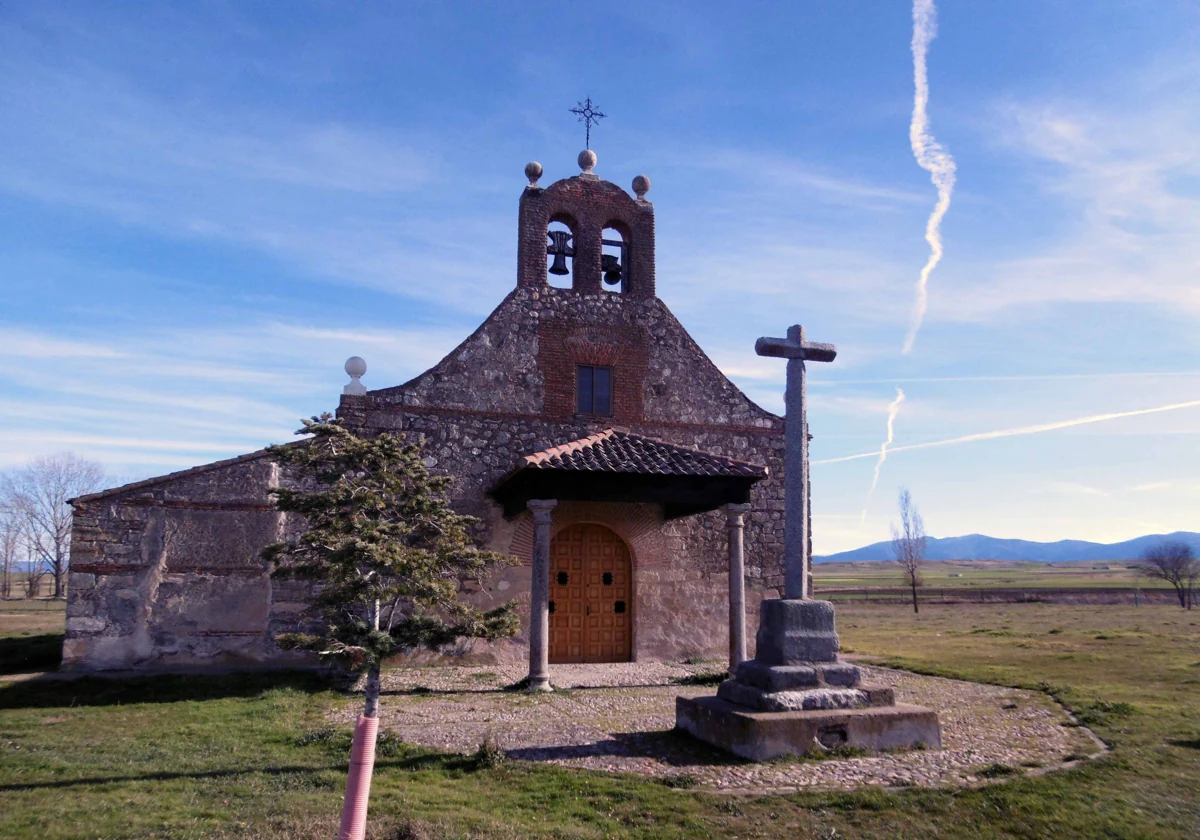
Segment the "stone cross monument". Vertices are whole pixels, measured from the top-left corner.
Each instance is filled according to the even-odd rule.
[[[808,438],[805,391],[805,361],[832,362],[836,356],[834,345],[806,342],[801,325],[789,327],[786,338],[759,338],[755,348],[758,355],[787,358],[785,449],[785,597],[762,600],[754,660],[739,661],[713,697],[676,698],[676,726],[707,742],[753,760],[766,760],[787,754],[801,754],[845,745],[875,750],[912,746],[941,747],[940,728],[936,713],[929,709],[895,703],[892,688],[863,685],[859,668],[838,658],[839,645],[832,602],[812,599],[810,567]],[[741,551],[731,552],[731,560],[741,560]],[[731,647],[731,662],[739,658]]]
[[[805,361],[833,362],[837,353],[833,344],[806,342],[803,326],[793,325],[788,329],[786,339],[763,337],[756,342],[755,351],[760,356],[787,358],[785,402],[786,409],[785,446],[786,503],[785,520],[785,599],[811,599],[810,514],[808,431],[806,409],[806,376]]]

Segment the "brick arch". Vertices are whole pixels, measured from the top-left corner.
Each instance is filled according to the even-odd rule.
[[[558,222],[565,225],[575,234],[578,230],[580,226],[579,220],[571,213],[564,209],[560,209],[549,213],[547,220],[547,227],[551,224]]]
[[[625,218],[613,217],[604,222],[601,226],[602,229],[611,229],[615,230],[625,239],[627,243],[632,243],[634,238],[632,227]]]
[[[613,233],[625,243],[621,249],[623,275],[619,289],[609,289],[611,293],[631,294],[636,285],[636,279],[633,274],[631,257],[636,250],[635,237],[632,227],[622,218],[613,217],[601,224],[602,251],[603,254],[603,240],[607,238],[611,239]]]
[[[582,225],[575,215],[564,210],[551,212],[547,220],[541,241],[544,247],[548,244],[552,226],[558,224],[567,228],[570,234],[569,246],[573,255],[565,258],[569,267],[569,276],[570,286],[553,286],[557,288],[569,288],[573,290],[577,288],[580,261],[578,257],[578,248],[579,236]],[[544,260],[547,264],[546,274],[548,274],[549,255],[544,253]],[[543,278],[547,284],[551,284],[550,278],[543,274]]]
[[[649,569],[666,565],[674,547],[669,536],[663,533],[661,507],[652,504],[561,501],[552,511],[551,539],[565,529],[578,524],[597,524],[614,532],[624,541],[629,550],[632,575],[631,594],[633,620],[631,626],[633,659],[638,659],[643,625],[650,617],[646,615],[640,582]],[[521,514],[506,553],[521,559],[523,564],[531,564],[533,552],[533,515],[527,510]]]
[[[654,298],[654,222],[652,205],[648,202],[639,202],[618,186],[609,182],[579,176],[561,180],[546,188],[528,187],[522,195],[520,206],[518,257],[518,286],[537,287],[546,285],[545,230],[551,220],[574,219],[577,224],[567,224],[572,229],[575,254],[573,269],[573,290],[585,294],[598,294],[601,290],[601,250],[602,229],[613,221],[625,226],[627,240],[637,243],[634,273],[639,279],[634,297]]]

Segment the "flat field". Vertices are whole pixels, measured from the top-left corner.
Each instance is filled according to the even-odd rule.
[[[1145,578],[1136,571],[1131,563],[1113,561],[1056,563],[988,560],[966,560],[962,561],[930,561],[922,565],[921,574],[926,590],[970,588],[1009,588],[1034,589],[1081,588],[1162,589],[1170,586],[1164,581]],[[905,582],[900,567],[895,562],[823,563],[814,565],[814,585],[817,592],[844,589],[905,587]]]
[[[0,675],[52,669],[56,668],[60,659],[65,615],[65,602],[51,599],[0,600]]]
[[[372,796],[372,837],[379,838],[910,838],[1192,838],[1200,834],[1200,614],[1166,606],[1104,607],[1034,604],[927,605],[917,617],[902,605],[839,605],[839,628],[846,648],[886,663],[937,674],[1039,689],[1057,696],[1114,748],[1109,756],[1038,777],[1014,775],[1001,783],[970,790],[869,789],[854,792],[738,797],[708,795],[642,778],[444,755],[389,741],[382,746]],[[324,838],[334,836],[347,765],[348,732],[328,729],[329,710],[357,704],[309,675],[279,675],[18,681],[0,677],[0,836],[7,838]]]

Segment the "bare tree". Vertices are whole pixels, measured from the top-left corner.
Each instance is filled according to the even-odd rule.
[[[1190,545],[1181,541],[1165,541],[1148,549],[1142,554],[1141,561],[1136,568],[1147,577],[1161,579],[1168,582],[1174,587],[1182,608],[1191,609],[1195,599],[1194,594],[1195,584],[1200,575],[1200,563]]]
[[[912,500],[908,489],[901,487],[899,495],[900,525],[892,524],[892,544],[896,561],[901,565],[907,583],[911,590],[914,613],[919,613],[917,589],[922,585],[920,569],[925,557],[926,549],[926,537],[923,520]]]
[[[21,536],[18,518],[10,511],[0,505],[0,599],[12,598],[13,580],[21,555]]]
[[[41,571],[53,575],[55,598],[65,597],[64,585],[69,555],[72,515],[67,500],[99,489],[105,484],[105,475],[100,465],[69,452],[37,459],[3,477],[0,489],[4,507],[17,518],[18,524],[28,548],[31,576]]]

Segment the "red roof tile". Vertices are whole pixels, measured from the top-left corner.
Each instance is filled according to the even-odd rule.
[[[613,429],[608,430],[525,456],[521,467],[544,470],[564,470],[655,475],[703,476],[734,476],[764,479],[768,474],[767,467]]]

